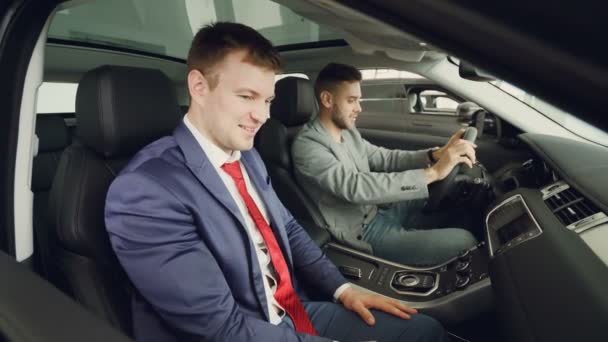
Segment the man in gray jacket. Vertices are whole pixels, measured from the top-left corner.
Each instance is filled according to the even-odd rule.
[[[428,184],[445,178],[456,165],[464,163],[471,167],[475,160],[475,145],[461,139],[463,131],[457,132],[444,147],[429,150],[413,151],[391,150],[373,145],[362,138],[354,125],[361,110],[361,73],[355,67],[330,62],[320,73],[315,83],[315,94],[319,103],[319,115],[311,120],[297,135],[292,146],[292,153],[296,177],[301,186],[317,204],[333,236],[339,241],[352,247],[387,259],[406,264],[420,266],[433,265],[446,261],[464,249],[474,246],[478,242],[469,231],[457,228],[433,229],[446,224],[445,215],[425,216],[420,212],[428,196]]]

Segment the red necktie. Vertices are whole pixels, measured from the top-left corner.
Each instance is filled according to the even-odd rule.
[[[272,263],[278,275],[278,285],[274,296],[277,301],[285,310],[289,314],[295,325],[296,331],[313,335],[318,335],[307,314],[304,307],[294,289],[291,280],[288,267],[273,231],[266,221],[261,212],[248,192],[246,186],[242,173],[239,161],[229,163],[222,164],[222,169],[233,178],[240,194],[244,200],[249,213],[261,234],[268,248]]]

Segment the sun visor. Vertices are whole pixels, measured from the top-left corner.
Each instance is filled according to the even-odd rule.
[[[426,54],[427,51],[421,50],[408,50],[392,48],[377,45],[350,35],[344,38],[354,51],[360,53],[369,55],[379,53],[384,53],[387,57],[408,62],[420,62]],[[381,40],[385,38],[377,38]]]

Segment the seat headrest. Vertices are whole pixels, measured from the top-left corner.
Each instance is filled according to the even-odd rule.
[[[418,96],[416,93],[412,92],[407,95],[407,99],[410,112],[417,112],[417,108],[416,108],[418,101]]]
[[[468,124],[472,120],[474,113],[482,109],[481,107],[476,104],[472,102],[461,102],[456,108],[456,115],[459,122],[464,124]]]
[[[180,111],[175,90],[167,76],[158,70],[141,68],[116,66],[102,66],[86,73],[79,84],[76,98],[77,136],[84,145],[107,157],[130,156],[149,143],[165,135],[170,134],[177,125],[181,117]]]
[[[313,86],[309,80],[296,77],[286,77],[276,82],[275,89],[275,99],[272,103],[270,110],[270,116],[279,121],[284,125],[288,127],[301,125],[309,121],[315,109],[315,99]]]
[[[39,153],[58,151],[62,150],[69,145],[71,139],[70,138],[69,131],[63,118],[59,116],[43,114],[44,115],[37,115],[36,120],[36,134],[39,140],[39,147],[38,149]]]

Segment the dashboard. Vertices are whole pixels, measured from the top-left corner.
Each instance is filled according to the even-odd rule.
[[[608,167],[608,148],[562,138],[536,134],[521,134],[519,138],[533,154],[532,158],[517,167],[505,169],[494,177],[498,196],[485,213],[485,232],[490,260],[488,267],[494,293],[497,312],[506,327],[506,341],[608,341],[608,334],[604,326],[608,318],[608,293],[605,289],[608,283]]]
[[[543,225],[557,225],[554,220],[548,218],[555,217],[563,227],[578,234],[607,265],[608,263],[608,179],[608,149],[598,146],[552,136],[533,134],[522,134],[519,138],[533,151],[533,157],[518,167],[509,169],[496,176],[496,188],[500,201],[489,209],[486,218],[486,237],[490,246],[489,251],[491,255],[502,252],[501,248],[506,249],[542,233]],[[526,203],[543,201],[546,208],[540,205],[534,214]],[[588,239],[586,235],[593,235],[593,239]]]

